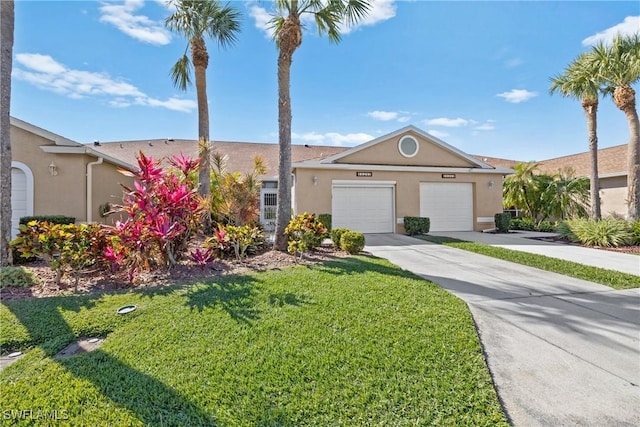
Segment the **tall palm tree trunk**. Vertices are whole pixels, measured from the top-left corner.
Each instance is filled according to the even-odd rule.
[[[583,107],[586,115],[589,140],[589,144],[590,162],[591,166],[590,171],[590,218],[596,220],[601,219],[601,207],[598,165],[598,149],[597,126],[597,115],[598,101],[594,103],[589,103],[583,102]]]
[[[209,57],[203,37],[195,37],[191,42],[192,58],[195,75],[195,80],[198,108],[198,135],[200,144],[199,155],[200,159],[199,182],[198,193],[205,198],[210,195],[210,131],[208,103],[206,81],[206,71],[208,64]]]
[[[278,75],[278,113],[279,135],[279,166],[278,197],[275,236],[274,249],[282,251],[287,250],[287,237],[284,232],[291,218],[291,124],[292,120],[290,90],[290,72],[293,54],[301,43],[302,36],[299,18],[293,14],[286,18],[279,36]]]
[[[614,89],[613,100],[617,107],[624,112],[628,122],[630,137],[628,144],[627,159],[627,180],[628,194],[627,198],[628,208],[628,220],[634,220],[640,218],[640,124],[636,108],[635,91],[629,84],[624,84]]]
[[[11,193],[11,163],[12,159],[10,137],[10,109],[11,87],[12,55],[14,36],[14,0],[0,1],[0,140],[0,261],[0,266],[7,266],[12,264],[12,253],[9,243],[11,239],[11,224],[12,216]]]

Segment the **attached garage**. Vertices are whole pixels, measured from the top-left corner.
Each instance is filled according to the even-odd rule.
[[[420,183],[420,217],[430,217],[430,231],[473,231],[473,187],[471,183],[426,182]]]
[[[395,217],[394,213],[395,199],[394,190],[395,182],[348,182],[334,181],[332,185],[332,228],[345,228],[366,233],[393,233],[395,229]]]

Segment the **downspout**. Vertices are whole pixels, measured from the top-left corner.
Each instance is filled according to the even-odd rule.
[[[87,166],[86,177],[87,181],[86,192],[86,222],[91,224],[92,220],[92,166],[102,164],[104,159],[99,156],[97,161],[88,163]]]

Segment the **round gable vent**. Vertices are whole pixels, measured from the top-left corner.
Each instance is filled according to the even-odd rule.
[[[413,157],[418,153],[419,149],[419,145],[417,140],[413,137],[408,135],[403,137],[399,140],[398,147],[399,151],[403,156],[408,158]]]

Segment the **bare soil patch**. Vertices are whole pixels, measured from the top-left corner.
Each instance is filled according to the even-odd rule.
[[[240,261],[229,259],[217,259],[213,262],[203,267],[196,265],[189,260],[185,260],[167,271],[147,273],[143,273],[137,277],[135,283],[131,283],[125,273],[111,274],[99,269],[87,270],[80,276],[77,291],[74,286],[74,278],[66,275],[62,279],[60,286],[55,286],[55,274],[42,260],[22,265],[32,272],[37,281],[33,286],[26,288],[10,286],[0,290],[0,300],[9,300],[47,297],[60,295],[83,294],[128,289],[135,289],[165,286],[174,284],[207,280],[218,276],[231,275],[285,268],[298,265],[310,265],[330,260],[349,256],[347,253],[337,250],[330,245],[323,245],[308,253],[301,259],[290,254],[269,249]]]

